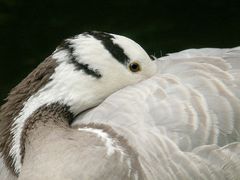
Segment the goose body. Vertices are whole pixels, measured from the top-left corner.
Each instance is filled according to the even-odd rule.
[[[240,138],[240,48],[228,49],[210,49],[188,50],[160,58],[154,63],[140,46],[134,42],[122,36],[98,32],[88,32],[66,40],[60,45],[54,53],[11,92],[5,105],[1,107],[0,122],[1,143],[0,180],[36,180],[49,179],[53,180],[98,179],[110,180],[135,179],[157,180],[190,179],[229,179],[234,180],[240,178],[240,146],[239,142]],[[87,110],[97,105],[94,109]]]
[[[81,115],[73,124],[76,129],[80,124],[97,123],[101,123],[109,125],[119,134],[125,137],[138,154],[139,162],[146,179],[153,180],[190,180],[194,179],[211,180],[237,180],[240,176],[240,84],[240,47],[231,49],[190,49],[161,58],[157,61],[158,71],[153,77],[135,85],[130,86],[115,93],[108,98],[100,105],[91,111]]]

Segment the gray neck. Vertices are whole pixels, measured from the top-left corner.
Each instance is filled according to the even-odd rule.
[[[28,118],[24,126],[24,129],[22,133],[21,140],[21,151],[22,159],[21,161],[23,162],[25,151],[25,146],[26,140],[29,135],[30,134],[38,128],[45,127],[43,128],[51,129],[53,132],[56,127],[60,127],[69,128],[69,124],[73,121],[73,114],[69,111],[69,107],[58,103],[57,103],[52,104],[47,106],[43,106],[40,108]]]

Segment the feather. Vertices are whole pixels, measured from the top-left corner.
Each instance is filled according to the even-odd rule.
[[[240,138],[240,47],[230,49],[213,49],[209,48],[201,49],[193,49],[187,50],[157,59],[158,73],[149,79],[135,85],[132,85],[113,94],[97,107],[79,116],[72,126],[84,123],[101,123],[109,125],[118,133],[126,138],[131,146],[139,153],[139,160],[148,179],[224,179],[238,179],[240,176],[240,146],[239,144]]]

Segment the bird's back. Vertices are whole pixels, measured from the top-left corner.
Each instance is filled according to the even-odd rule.
[[[158,60],[158,73],[151,78],[143,82],[121,90],[109,97],[98,107],[80,117],[74,124],[96,122],[105,123],[113,127],[117,132],[125,137],[131,146],[135,148],[139,155],[139,160],[148,179],[238,179],[240,170],[240,101],[240,47],[231,49],[201,49],[197,50],[193,49],[169,55]]]

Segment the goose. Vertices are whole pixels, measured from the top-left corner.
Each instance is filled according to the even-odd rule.
[[[0,160],[0,175],[1,179],[111,179],[115,180],[122,179],[172,180],[177,179],[240,179],[240,146],[239,142],[240,136],[240,90],[240,47],[229,49],[191,49],[176,53],[151,61],[145,52],[141,48],[135,51],[135,43],[128,39],[129,43],[123,44],[117,35],[96,32],[87,34],[88,38],[94,39],[94,44],[100,40],[101,50],[106,49],[111,56],[111,62],[120,62],[114,53],[116,48],[128,56],[132,57],[123,72],[135,71],[126,79],[131,82],[126,83],[121,74],[114,80],[122,83],[121,87],[117,86],[94,104],[83,107],[78,92],[74,94],[75,82],[69,88],[67,83],[71,83],[71,78],[58,86],[50,97],[49,93],[55,85],[47,85],[55,80],[54,74],[64,71],[57,71],[57,65],[52,66],[54,73],[44,65],[44,81],[48,81],[43,88],[38,85],[37,93],[23,104],[28,113],[27,125],[23,126],[21,152],[17,157],[21,157],[19,167],[12,158],[13,163],[8,164],[11,159],[6,153],[4,147],[1,149],[2,163]],[[77,45],[73,50],[68,44],[73,39],[65,41],[52,55],[56,62],[74,61],[75,51],[82,52],[80,48],[91,47],[87,42],[84,46]],[[87,77],[94,73],[95,80],[100,80],[104,76],[102,67],[92,67],[89,61],[83,63],[89,71],[84,70],[83,65],[80,72]],[[41,96],[33,103],[27,106],[30,101],[46,91],[48,103],[38,104],[43,101]],[[131,78],[145,69],[149,68],[147,74],[133,82]],[[10,126],[15,128],[15,124],[6,124],[1,130],[3,137],[8,137],[6,131]],[[16,107],[3,105],[1,117],[6,117],[7,109]],[[141,51],[147,58],[140,63],[136,55]],[[65,97],[74,95],[75,104],[72,105],[73,98],[66,101]],[[51,101],[57,99],[58,93],[63,93],[60,101]],[[118,68],[123,66],[118,66],[112,72],[120,73]],[[88,49],[90,53],[85,56],[81,55],[83,59],[93,53]],[[8,100],[15,93],[11,92]],[[75,73],[76,69],[67,72]],[[33,88],[29,87],[24,94]],[[20,115],[25,114],[23,108]],[[99,96],[97,91],[93,96]],[[2,119],[1,124],[7,123]],[[9,133],[15,132],[16,128]],[[97,73],[101,78],[97,78]],[[28,81],[27,85],[32,84]]]

